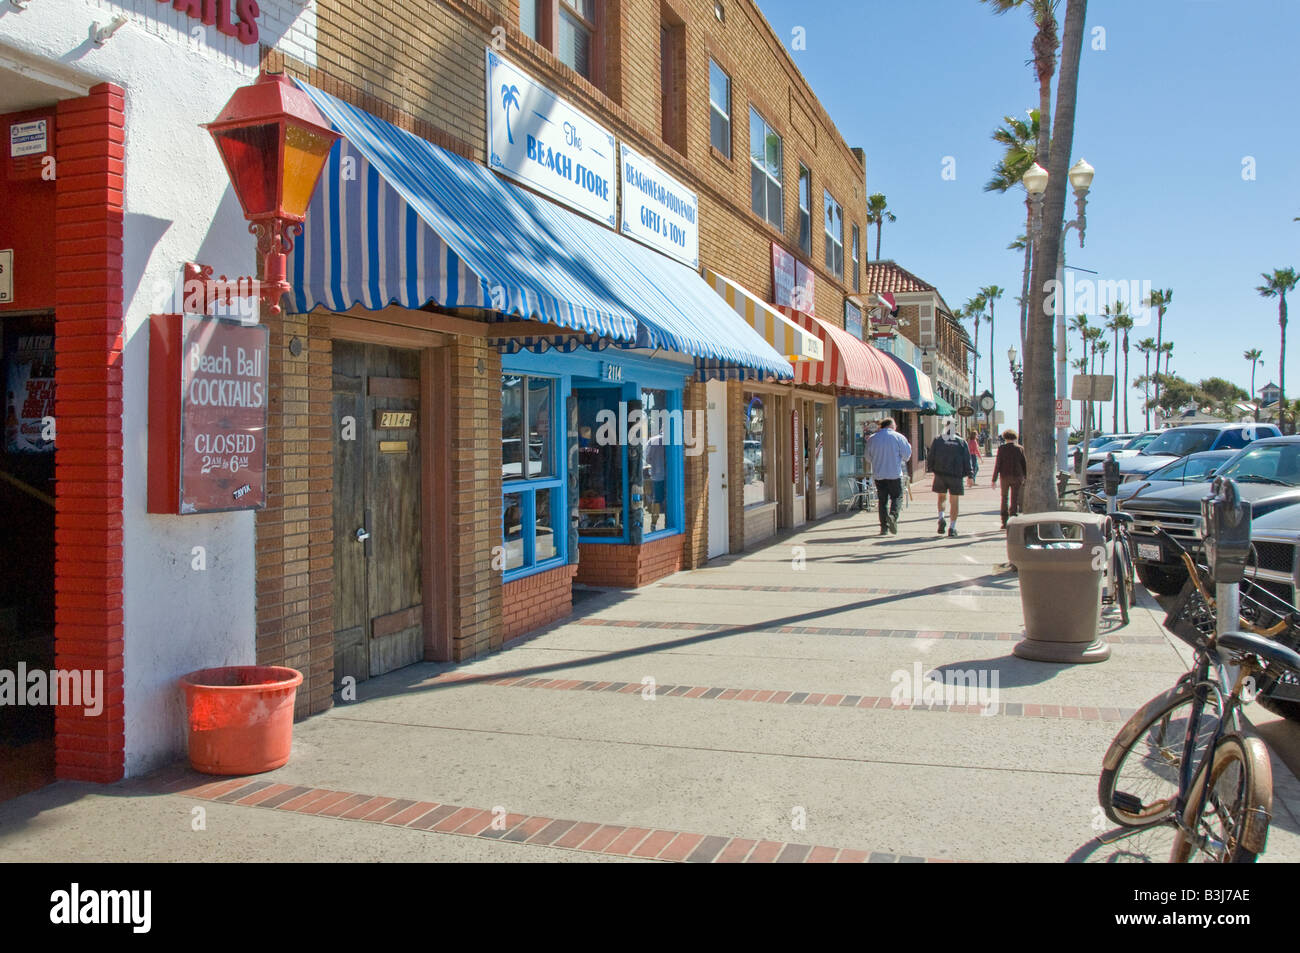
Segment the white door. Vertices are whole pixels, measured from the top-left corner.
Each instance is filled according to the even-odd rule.
[[[722,381],[708,381],[706,392],[707,411],[708,487],[708,538],[707,555],[711,559],[729,552],[728,487],[727,483],[728,461],[727,420],[727,384]]]

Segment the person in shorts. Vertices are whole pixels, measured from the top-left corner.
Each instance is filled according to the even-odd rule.
[[[954,432],[953,422],[949,420],[945,425],[943,432],[932,442],[927,459],[927,470],[935,475],[932,488],[937,495],[938,515],[938,535],[946,533],[951,538],[957,538],[956,523],[959,511],[959,498],[964,492],[964,484],[967,479],[973,484],[971,455],[967,441]],[[946,502],[948,506],[947,518],[944,511]]]

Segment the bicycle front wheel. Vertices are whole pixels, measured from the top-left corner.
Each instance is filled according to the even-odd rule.
[[[1117,542],[1114,549],[1111,570],[1111,585],[1114,591],[1114,599],[1120,610],[1122,624],[1127,625],[1130,620],[1130,608],[1133,594],[1131,578],[1126,568],[1122,542]]]
[[[1098,788],[1099,804],[1112,822],[1125,827],[1141,827],[1165,821],[1172,813],[1178,789],[1180,768],[1194,691],[1188,682],[1181,683],[1153,699],[1137,711],[1116,735],[1104,757]],[[1219,718],[1217,694],[1211,693],[1202,711],[1196,746],[1197,758],[1203,758],[1213,737]]]
[[[1182,825],[1176,835],[1170,859],[1174,863],[1202,862],[1209,863],[1253,863],[1264,848],[1271,816],[1272,794],[1271,765],[1267,751],[1261,739],[1229,734],[1220,739],[1209,767],[1209,793],[1198,817],[1198,809],[1208,773],[1203,765],[1192,788]]]

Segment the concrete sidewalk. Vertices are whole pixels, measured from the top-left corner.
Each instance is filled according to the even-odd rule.
[[[1171,837],[1163,830],[1101,849],[1092,838],[1107,827],[1096,802],[1097,777],[1107,744],[1133,709],[1173,684],[1191,656],[1158,624],[1164,613],[1146,593],[1129,627],[1106,617],[1114,655],[1101,665],[1061,666],[1023,661],[1010,653],[1022,627],[1017,575],[998,571],[1006,556],[993,493],[985,484],[966,495],[957,540],[935,536],[935,498],[919,484],[896,536],[878,537],[875,514],[835,516],[744,556],[726,558],[635,592],[598,592],[580,600],[573,618],[485,659],[458,667],[420,665],[362,684],[358,699],[295,726],[294,756],[285,768],[254,778],[214,781],[181,768],[108,787],[60,783],[0,806],[0,860],[529,860],[1032,861],[1166,859]],[[1300,860],[1300,783],[1276,758],[1274,816],[1264,861]],[[986,694],[934,701],[933,671],[982,676]],[[1270,743],[1293,744],[1295,727],[1268,717]],[[912,706],[894,706],[902,686],[923,696]]]

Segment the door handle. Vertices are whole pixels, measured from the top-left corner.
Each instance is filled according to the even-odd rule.
[[[357,529],[355,535],[356,540],[363,543],[370,538],[370,533],[363,527]]]

